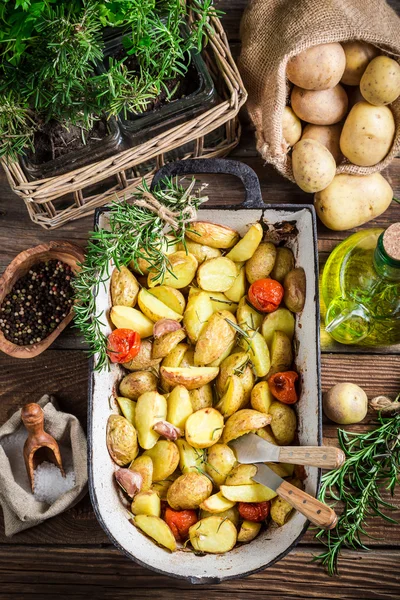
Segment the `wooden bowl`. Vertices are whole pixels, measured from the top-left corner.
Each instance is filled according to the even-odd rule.
[[[17,280],[24,276],[34,264],[54,259],[62,261],[70,266],[75,274],[80,270],[77,262],[83,262],[84,258],[84,253],[82,248],[69,242],[60,240],[39,245],[22,252],[16,256],[6,269],[0,279],[0,307],[3,302],[6,295],[10,292]],[[27,346],[21,346],[8,341],[4,336],[2,331],[0,331],[0,350],[9,355],[16,358],[32,358],[38,355],[50,346],[52,343],[65,328],[73,318],[73,312],[72,307],[70,312],[49,335],[40,342]]]

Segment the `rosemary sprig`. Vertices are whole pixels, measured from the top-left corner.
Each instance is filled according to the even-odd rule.
[[[343,503],[343,509],[335,529],[331,531],[320,530],[315,537],[326,546],[326,551],[315,557],[313,561],[321,561],[331,576],[338,573],[338,558],[343,547],[358,550],[368,550],[361,536],[373,537],[368,534],[366,519],[373,516],[378,516],[391,523],[398,523],[384,512],[394,510],[395,506],[383,499],[382,492],[387,489],[393,496],[396,485],[399,481],[400,465],[400,414],[390,418],[386,418],[379,414],[379,427],[367,433],[353,433],[338,429],[339,443],[346,455],[347,460],[341,467],[324,475],[319,496],[320,501],[334,505],[339,502]]]
[[[108,361],[106,348],[107,342],[103,329],[105,325],[103,313],[96,313],[96,297],[101,284],[105,285],[110,276],[110,270],[114,265],[118,268],[132,262],[138,267],[138,258],[146,258],[161,284],[170,262],[162,249],[174,242],[183,242],[188,222],[188,208],[197,209],[200,203],[208,199],[202,195],[203,186],[194,191],[195,182],[194,178],[186,190],[176,177],[163,182],[166,189],[158,188],[152,192],[155,199],[176,214],[177,229],[166,227],[165,221],[157,214],[148,209],[135,204],[135,200],[141,200],[144,194],[150,191],[144,180],[140,189],[127,201],[112,203],[109,218],[110,230],[101,229],[90,233],[85,261],[81,266],[81,271],[74,280],[73,285],[75,292],[75,324],[80,330],[89,346],[89,355],[96,355],[96,370],[101,370],[108,366]]]

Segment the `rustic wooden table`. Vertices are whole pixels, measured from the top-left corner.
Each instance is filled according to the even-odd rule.
[[[230,598],[240,599],[248,597],[286,599],[312,598],[329,599],[400,599],[400,527],[372,519],[369,523],[369,533],[377,538],[369,540],[371,551],[367,553],[345,551],[340,562],[340,577],[330,578],[321,567],[311,562],[312,556],[321,550],[310,531],[288,556],[267,570],[244,579],[231,581],[221,585],[194,587],[184,582],[159,575],[130,562],[114,548],[96,521],[88,495],[77,506],[62,515],[12,538],[6,538],[0,524],[0,600],[25,599],[85,600],[89,597],[114,600],[125,598],[154,598],[173,599],[179,594],[192,600]],[[64,411],[73,413],[86,425],[88,362],[76,332],[69,327],[50,349],[35,359],[25,362],[0,355],[0,425],[25,403],[38,400],[44,393],[54,393]],[[382,392],[394,395],[400,390],[400,347],[388,347],[374,352],[332,344],[326,335],[322,335],[322,384],[324,390],[340,381],[351,381],[362,386],[370,398]],[[92,229],[93,218],[88,217],[50,233],[32,224],[21,200],[9,190],[3,171],[0,175],[0,273],[17,253],[28,247],[54,239],[67,239],[85,247],[88,230]],[[308,203],[312,199],[264,165],[256,151],[253,135],[246,127],[239,147],[230,156],[250,165],[259,176],[265,202],[289,202]],[[226,11],[224,22],[236,56],[239,48],[239,22],[247,0],[220,0],[219,7]],[[213,202],[242,201],[242,194],[233,178],[226,176],[207,176]],[[336,233],[318,225],[320,266],[337,243],[352,232]],[[368,225],[385,227],[399,219],[400,209],[394,202],[386,213]],[[392,163],[385,175],[399,197],[400,191],[400,157]],[[324,420],[324,443],[337,445],[336,426]],[[349,428],[354,431],[363,431],[374,421],[374,415],[370,413],[363,423]],[[394,500],[398,507],[394,518],[400,518],[400,493]],[[392,0],[391,4],[400,12],[400,0]]]

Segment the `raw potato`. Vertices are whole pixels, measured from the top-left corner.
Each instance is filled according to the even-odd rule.
[[[165,480],[175,471],[178,466],[180,457],[178,448],[175,443],[169,440],[160,440],[150,449],[145,451],[143,455],[150,457],[153,463],[153,481],[155,482]]]
[[[237,530],[233,523],[228,519],[217,516],[213,516],[202,519],[197,523],[190,527],[189,532],[190,541],[194,549],[199,552],[204,552],[217,554],[221,554],[229,551],[235,546],[237,538]]]
[[[213,223],[201,221],[197,221],[190,224],[190,229],[186,231],[186,237],[198,243],[204,244],[213,248],[225,249],[230,248],[236,244],[240,237],[238,232],[228,227]]]
[[[219,249],[196,242],[186,238],[185,243],[185,247],[183,243],[179,243],[179,250],[187,251],[195,256],[195,257],[200,265],[203,262],[208,259],[215,258],[221,256],[221,252]]]
[[[173,288],[178,289],[184,288],[191,283],[195,275],[197,269],[198,263],[196,259],[192,254],[188,254],[184,251],[178,251],[168,256],[170,262],[169,269],[165,273],[163,281],[164,284]],[[156,287],[159,282],[158,272],[151,273],[150,271],[148,278],[148,288]]]
[[[227,257],[233,261],[238,262],[246,261],[251,258],[262,240],[263,234],[263,230],[260,223],[254,223],[249,229],[242,239],[233,247],[227,255]]]
[[[227,310],[233,314],[235,314],[238,306],[238,304],[227,298],[224,293],[218,292],[211,292],[209,295],[212,303],[213,311],[216,312],[223,310]]]
[[[228,519],[236,526],[234,527],[238,527],[240,519],[240,516],[237,508],[236,505],[230,509],[218,514],[218,516],[224,519]],[[214,516],[213,513],[204,510],[200,510],[200,519],[203,519],[212,516]]]
[[[191,446],[185,439],[179,438],[176,442],[179,452],[180,458],[179,463],[179,467],[183,474],[193,471],[197,473],[199,469],[204,469],[205,451],[196,449]]]
[[[342,125],[338,123],[333,125],[318,125],[308,124],[304,129],[301,139],[303,140],[308,139],[312,139],[319,142],[329,150],[337,165],[343,158],[340,148],[340,137],[342,129]]]
[[[221,311],[212,314],[208,321],[205,325],[201,332],[195,347],[194,360],[195,365],[208,365],[220,357],[229,345],[232,349],[236,336],[236,330],[228,323],[227,319],[236,325],[236,318],[228,311]]]
[[[116,267],[112,273],[110,287],[112,303],[114,305],[133,307],[135,306],[139,290],[139,285],[135,277],[126,266],[121,266],[119,271]]]
[[[160,498],[157,492],[153,490],[149,490],[147,491],[143,491],[137,494],[134,499],[131,505],[131,512],[135,515],[152,515],[160,518],[161,510],[161,503]]]
[[[265,316],[262,326],[262,334],[267,343],[268,346],[271,350],[271,346],[274,333],[277,330],[284,332],[292,341],[295,329],[295,319],[292,313],[286,308],[281,307]]]
[[[341,85],[337,85],[333,88],[319,91],[310,91],[298,87],[294,87],[291,95],[291,102],[293,110],[299,118],[313,124],[320,125],[331,125],[337,123],[342,120],[347,111],[348,105],[348,99],[345,91]]]
[[[172,287],[163,285],[161,286],[157,286],[147,291],[166,305],[172,310],[178,314],[183,315],[186,303],[185,299],[182,293],[178,290]]]
[[[153,332],[153,322],[141,312],[134,308],[126,306],[120,306],[116,305],[111,308],[110,314],[110,318],[115,327],[120,328],[124,328],[133,330],[139,333],[140,337],[144,338],[152,336]]]
[[[341,83],[348,85],[355,86],[359,85],[364,72],[367,67],[369,62],[377,55],[378,49],[374,46],[368,43],[357,40],[341,43],[344,50],[346,58],[346,66],[341,81]]]
[[[177,427],[183,430],[187,419],[193,412],[189,391],[183,386],[180,385],[173,388],[167,399],[167,421]]]
[[[236,464],[236,458],[234,452],[228,445],[220,443],[216,443],[208,450],[206,466],[205,467],[206,471],[212,478],[215,484],[219,487],[224,484],[227,477]]]
[[[225,293],[226,297],[230,300],[235,302],[239,302],[239,300],[243,297],[246,292],[246,282],[245,267],[241,267],[232,285]]]
[[[276,330],[273,335],[271,346],[271,365],[268,377],[276,373],[283,372],[290,370],[293,360],[293,354],[291,341],[284,331]]]
[[[332,155],[326,147],[316,140],[310,139],[302,139],[294,146],[292,154],[292,165],[294,178],[298,186],[304,191],[310,193],[319,191],[327,187],[333,179],[336,169],[336,164]]]
[[[379,172],[368,175],[361,176],[342,174],[336,175],[331,184],[324,190],[315,195],[314,202],[318,216],[325,226],[333,230],[340,231],[354,228],[364,224],[382,214],[389,206],[393,197],[393,190],[389,184]]]
[[[249,338],[242,338],[239,344],[242,348],[247,349],[256,374],[259,378],[267,375],[270,369],[270,353],[266,341],[260,332],[249,332]]]
[[[267,501],[277,496],[276,492],[261,484],[257,483],[254,483],[249,485],[235,485],[233,486],[223,485],[220,490],[223,496],[229,500],[237,502],[250,502],[250,503]]]
[[[153,343],[152,356],[155,359],[160,359],[165,357],[169,355],[179,343],[183,341],[186,337],[186,331],[182,328],[177,330],[167,333],[155,339]]]
[[[283,247],[278,247],[275,262],[274,267],[271,272],[270,277],[278,282],[282,283],[287,273],[295,267],[293,252],[289,248]]]
[[[164,367],[162,366],[160,370],[161,375],[166,381],[168,383],[172,385],[184,385],[189,390],[201,387],[208,383],[217,377],[219,371],[219,367],[192,367],[182,368]]]
[[[141,514],[135,516],[133,521],[136,526],[160,545],[165,547],[172,552],[176,550],[176,541],[172,532],[165,521],[157,516]]]
[[[195,448],[207,448],[218,442],[222,434],[224,427],[224,419],[217,409],[210,407],[199,410],[190,415],[186,422],[185,431],[185,436],[188,443]]]
[[[388,153],[393,143],[395,131],[395,123],[393,115],[389,107],[383,106],[373,106],[367,102],[360,102],[352,108],[344,124],[340,139],[340,148],[345,157],[354,164],[360,166],[371,166],[376,164],[383,160]]]
[[[235,506],[236,503],[231,501],[224,498],[220,492],[211,496],[201,503],[200,509],[205,510],[211,513],[216,513],[216,514],[224,512]]]
[[[289,106],[285,106],[284,109],[282,119],[282,128],[283,136],[289,146],[292,146],[301,138],[302,130],[301,122],[297,116]]]
[[[108,450],[113,461],[118,465],[122,467],[126,465],[135,459],[139,450],[137,440],[137,432],[135,428],[125,417],[118,415],[110,415],[107,423],[106,440]]]
[[[261,327],[263,320],[264,316],[253,308],[248,302],[246,297],[242,297],[239,303],[236,315],[238,323],[241,328],[245,330],[257,330]]]
[[[267,381],[261,381],[255,385],[251,392],[251,405],[253,409],[258,411],[262,413],[269,414],[269,410],[270,406],[274,399],[270,391]]]
[[[231,441],[245,434],[263,427],[271,422],[270,416],[251,409],[242,409],[233,414],[226,422],[223,433],[223,443],[227,444]]]
[[[157,388],[157,378],[151,371],[136,371],[125,376],[119,384],[119,391],[121,395],[132,400],[137,400],[138,397],[144,393],[150,391],[155,391]]]
[[[206,476],[192,471],[182,475],[175,480],[170,487],[167,494],[168,505],[175,510],[197,509],[204,500],[212,494],[212,483]]]
[[[154,368],[160,363],[160,359],[155,359],[152,357],[153,343],[149,340],[142,340],[139,352],[136,357],[127,363],[123,363],[123,367],[131,371],[142,371],[147,369]]]
[[[129,399],[131,398],[118,396],[116,399],[118,403],[120,409],[124,417],[135,427],[135,423],[134,419],[135,413],[136,403]]]
[[[200,293],[191,295],[189,297],[187,307],[184,314],[183,324],[188,335],[192,343],[196,343],[202,330],[206,323],[213,313],[213,306],[208,293],[202,291]]]
[[[152,485],[153,479],[153,462],[149,456],[143,455],[139,456],[130,464],[129,469],[136,472],[140,473],[142,477],[142,484],[141,491],[144,492],[150,489]]]
[[[251,390],[254,384],[254,375],[250,366],[249,365],[249,354],[246,352],[236,352],[224,360],[220,367],[220,372],[217,379],[216,386],[219,397],[223,396],[227,387],[228,379],[233,375],[237,375],[241,381],[244,389],[245,397],[246,402],[250,398]]]
[[[364,390],[356,384],[344,382],[335,385],[323,394],[323,408],[325,413],[328,418],[336,423],[343,425],[347,425],[361,422],[366,417],[368,410],[368,399]]]
[[[244,520],[240,528],[238,535],[237,541],[241,543],[247,543],[253,540],[258,534],[261,528],[262,523],[252,521]]]
[[[302,267],[298,267],[289,272],[286,276],[283,283],[284,289],[284,297],[283,299],[286,306],[289,310],[295,313],[303,311],[306,297],[306,279],[304,270]]]
[[[297,420],[296,415],[292,407],[289,406],[278,401],[274,401],[271,405],[269,411],[272,418],[271,425],[272,432],[279,445],[288,445],[292,443],[296,434]]]
[[[182,320],[182,314],[177,313],[152,294],[150,294],[148,290],[142,287],[138,295],[138,304],[142,312],[150,319],[155,322],[164,318],[180,321]]]
[[[166,420],[167,410],[167,402],[165,398],[154,390],[153,392],[147,392],[139,397],[136,405],[135,418],[139,441],[140,446],[146,450],[152,448],[157,442],[160,435],[153,430],[154,424],[161,420]]]
[[[255,251],[251,258],[246,262],[245,269],[247,280],[251,284],[259,279],[267,278],[270,274],[274,266],[276,255],[277,254],[275,245],[270,242],[262,242]]]
[[[233,374],[228,380],[228,385],[225,393],[216,405],[216,409],[222,414],[224,418],[228,418],[243,406],[244,400],[244,391],[243,386],[239,377]]]
[[[309,90],[324,90],[334,87],[341,80],[346,64],[346,57],[342,47],[339,43],[335,43],[320,44],[309,48],[290,58],[287,64],[286,71],[287,78],[296,85]]]
[[[246,485],[252,485],[256,483],[252,478],[256,475],[257,471],[257,467],[252,464],[239,464],[232,470],[226,479],[225,483],[227,486]]]
[[[212,388],[210,383],[193,390],[189,390],[190,398],[192,405],[194,411],[209,407],[213,405],[213,395]]]
[[[277,525],[281,527],[286,523],[290,515],[294,509],[286,500],[277,496],[276,498],[272,499],[271,503],[271,507],[270,514],[271,518]],[[302,489],[302,482],[298,479],[292,479],[288,481],[297,488]]]
[[[400,94],[400,64],[395,60],[386,56],[378,56],[369,63],[361,79],[360,86],[360,90],[363,96],[370,104],[378,106],[386,105],[395,101]]]
[[[235,263],[227,257],[219,257],[204,261],[199,267],[197,273],[197,281],[200,288],[206,291],[213,292],[225,292],[231,288],[237,276],[237,271]]]

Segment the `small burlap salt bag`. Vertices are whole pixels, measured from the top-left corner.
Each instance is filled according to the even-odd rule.
[[[55,399],[45,394],[38,402],[44,412],[44,422],[45,430],[56,439],[59,444],[64,464],[64,468],[68,469],[67,458],[75,474],[75,484],[73,488],[63,494],[50,505],[45,502],[36,500],[30,489],[28,477],[24,469],[22,453],[24,428],[21,418],[21,410],[17,411],[5,424],[0,427],[0,504],[3,510],[6,537],[39,524],[46,520],[63,512],[75,505],[85,494],[87,490],[87,446],[85,434],[77,418],[73,415],[61,412],[58,408]],[[21,445],[20,456],[18,449],[10,448],[10,444],[17,435]]]
[[[288,102],[290,88],[285,75],[288,60],[302,51],[312,46],[325,43],[358,40],[366,41],[376,46],[384,53],[398,61],[400,54],[400,19],[392,9],[382,0],[251,0],[244,14],[241,25],[242,48],[239,65],[248,94],[247,108],[256,128],[257,148],[264,159],[276,167],[281,174],[294,181],[288,148],[282,133],[282,119],[284,107]],[[388,155],[376,165],[369,167],[350,165],[346,159],[337,167],[337,173],[368,174],[385,169],[400,150],[400,97],[390,107],[394,116],[396,127],[394,142]]]

